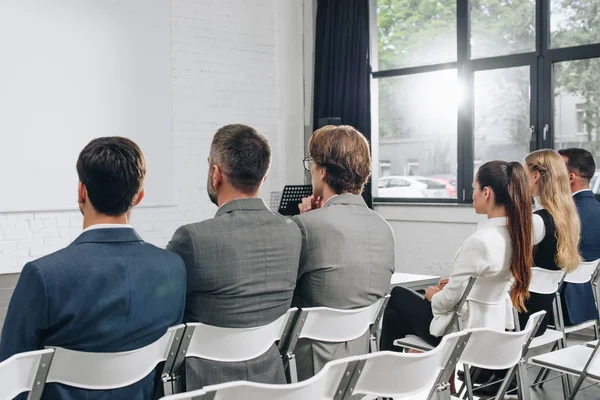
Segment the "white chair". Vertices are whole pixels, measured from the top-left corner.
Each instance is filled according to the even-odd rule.
[[[294,352],[299,339],[309,339],[322,342],[347,342],[359,338],[367,332],[370,332],[371,348],[373,348],[374,331],[377,327],[387,300],[385,296],[369,306],[360,309],[340,310],[323,307],[304,308],[299,311],[297,319],[291,332],[289,341],[284,348],[283,353],[289,382],[294,383],[298,381],[296,362]]]
[[[242,381],[232,382],[217,385],[207,386],[200,390],[162,398],[166,400],[263,400],[267,399],[290,400],[327,399],[341,400],[346,392],[348,384],[358,363],[358,357],[351,357],[330,362],[317,374],[309,379],[296,383],[280,385],[255,383]]]
[[[174,362],[173,371],[174,393],[182,392],[181,377],[186,357],[194,357],[222,362],[240,362],[253,359],[267,352],[275,342],[279,341],[279,348],[282,349],[287,342],[295,316],[298,312],[298,308],[292,308],[272,323],[261,326],[249,328],[230,328],[218,327],[200,323],[190,323],[186,324],[185,332]]]
[[[540,325],[546,311],[540,311],[530,316],[525,329],[515,332],[504,332],[479,328],[466,330],[471,336],[459,362],[464,364],[467,372],[469,366],[491,370],[509,370],[495,399],[503,399],[513,376],[517,374],[518,392],[518,398],[526,400],[530,399],[529,387],[527,383],[526,363],[525,357],[534,336]],[[473,389],[469,380],[465,379],[467,386],[468,399],[473,399]],[[465,377],[470,376],[466,372]]]
[[[557,371],[561,374],[566,374],[578,376],[578,380],[573,388],[569,393],[565,395],[565,399],[571,400],[574,399],[582,384],[585,379],[590,379],[600,383],[600,362],[598,361],[597,354],[600,347],[600,342],[596,341],[594,348],[587,345],[578,345],[529,358],[529,363],[546,369]]]
[[[50,349],[41,350],[16,354],[0,363],[0,399],[11,399],[24,392],[30,392],[28,396],[28,400],[39,400],[43,392],[49,368],[53,358],[54,350]]]
[[[98,353],[75,351],[62,348],[54,348],[54,355],[47,378],[47,383],[59,383],[82,389],[95,390],[107,390],[116,389],[128,386],[141,380],[156,368],[160,362],[166,361],[163,371],[163,378],[169,375],[172,364],[174,360],[186,325],[181,324],[170,328],[161,338],[151,344],[136,350],[113,353]],[[169,379],[163,379],[166,383]]]
[[[464,305],[467,301],[469,295],[476,281],[477,277],[471,277],[469,280],[460,300],[454,308],[452,318],[447,327],[445,328],[444,335],[449,333],[456,329],[458,331],[462,330],[462,314]],[[404,338],[395,340],[394,345],[402,348],[423,351],[429,351],[435,348],[419,337],[414,335],[409,335]]]
[[[366,395],[380,397],[392,397],[396,399],[406,399],[410,398],[421,399],[450,399],[450,393],[448,381],[462,353],[465,349],[472,333],[465,331],[445,335],[439,346],[431,351],[413,354],[408,353],[380,352],[360,357],[357,367],[349,383],[344,400],[356,395]]]
[[[598,270],[600,263],[600,259],[589,262],[582,262],[578,268],[572,272],[567,274],[564,279],[564,283],[581,284],[592,282],[597,276]],[[599,339],[598,326],[598,321],[595,319],[568,327],[564,326],[564,320],[560,321],[562,324],[563,331],[565,335],[592,327],[594,330],[595,339]],[[563,301],[560,298],[559,296],[559,301]],[[562,309],[562,304],[560,308]]]

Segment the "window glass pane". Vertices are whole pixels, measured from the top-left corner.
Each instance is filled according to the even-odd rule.
[[[378,70],[383,70],[456,61],[457,57],[456,34],[456,0],[377,0],[378,48]]]
[[[436,72],[381,79],[377,80],[379,95],[379,142],[378,153],[380,162],[374,159],[374,164],[380,168],[373,173],[377,183],[373,185],[373,196],[378,197],[421,198],[456,198],[457,140],[457,104],[460,94],[457,79],[456,69]]]
[[[600,123],[600,59],[581,60],[562,62],[554,65],[555,88],[554,97],[554,128],[555,148],[560,149],[572,147],[585,148],[594,154],[597,163],[600,167],[600,138],[598,134]],[[600,195],[600,185],[595,183],[594,189]],[[600,175],[600,169],[595,172]]]
[[[551,0],[551,47],[555,48],[600,43],[600,0]]]
[[[475,96],[474,105],[475,127],[474,131],[475,141],[475,154],[474,173],[482,163],[493,160],[517,161],[522,162],[529,152],[531,135],[529,128],[530,124],[530,73],[529,66],[475,72],[474,81]]]
[[[535,0],[471,0],[471,54],[472,58],[481,58],[529,52],[535,51]]]

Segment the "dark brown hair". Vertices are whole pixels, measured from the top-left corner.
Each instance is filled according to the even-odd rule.
[[[558,150],[558,153],[562,156],[567,158],[567,168],[569,172],[575,174],[589,182],[594,176],[596,168],[595,162],[592,154],[587,150],[579,148],[570,148]]]
[[[112,216],[119,216],[129,211],[132,207],[136,197],[142,186],[146,171],[146,165],[144,157],[139,147],[131,140],[121,137],[103,137],[92,140],[80,153],[76,166],[79,179],[86,188],[90,200],[94,208],[100,213]]]
[[[363,135],[353,127],[344,125],[340,126],[333,126],[329,125],[318,129],[309,140],[309,154],[316,164],[326,169],[325,183],[330,186],[335,193],[339,194],[347,192],[356,194],[360,194],[371,174],[371,163],[369,143]]]
[[[225,125],[217,131],[212,142],[210,152],[211,163],[219,166],[233,187],[245,193],[254,193],[259,189],[271,163],[271,149],[267,140],[262,134],[252,127],[240,124]]]
[[[528,288],[531,278],[531,269],[533,265],[532,240],[532,205],[528,182],[524,167],[518,162],[491,161],[482,165],[477,174],[476,179],[481,189],[489,186],[494,192],[496,205],[500,205],[506,208],[508,223],[508,228],[512,243],[511,272],[514,278],[514,283],[511,292],[511,299],[513,304],[519,312],[526,311],[525,302],[529,296]]]

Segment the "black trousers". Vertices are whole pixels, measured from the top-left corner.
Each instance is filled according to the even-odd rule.
[[[441,339],[430,334],[429,328],[433,318],[431,303],[421,295],[412,290],[402,287],[394,287],[391,293],[390,299],[384,312],[383,323],[380,345],[381,350],[399,351],[402,350],[392,344],[396,339],[403,338],[408,335],[414,335],[418,336],[433,346],[437,346]]]

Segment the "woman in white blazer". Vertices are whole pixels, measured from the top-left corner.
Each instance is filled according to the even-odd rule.
[[[481,166],[473,183],[473,205],[477,214],[487,214],[488,219],[478,225],[477,231],[467,238],[455,256],[450,277],[441,281],[438,286],[429,287],[424,296],[404,287],[396,287],[392,290],[391,297],[384,314],[381,344],[382,350],[398,350],[393,344],[394,340],[416,334],[433,346],[438,344],[467,285],[469,278],[478,277],[466,304],[466,309],[463,315],[465,328],[483,327],[500,330],[505,330],[506,314],[506,295],[509,290],[512,303],[521,311],[527,298],[532,264],[532,207],[526,172],[519,162],[491,161]]]

